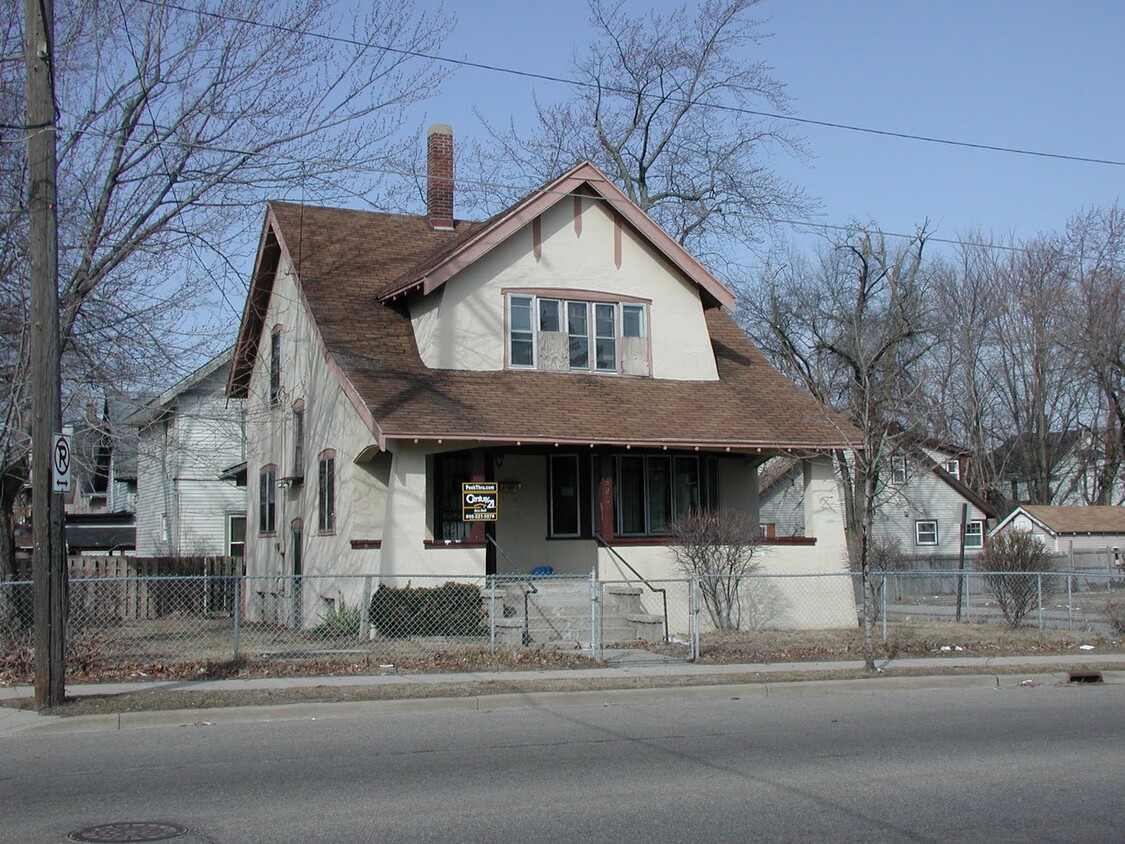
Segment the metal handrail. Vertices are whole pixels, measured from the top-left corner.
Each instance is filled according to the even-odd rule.
[[[607,550],[621,563],[633,573],[652,593],[662,593],[663,605],[664,631],[664,642],[667,643],[669,635],[667,590],[662,587],[655,587],[643,576],[599,533],[595,531],[593,535],[596,541]]]
[[[532,642],[529,625],[529,595],[540,594],[532,576],[518,572],[518,567],[512,559],[493,537],[486,534],[486,540],[493,545],[509,564],[511,568],[517,571],[517,576],[505,575],[493,575],[493,577],[499,577],[517,581],[523,581],[526,585],[523,591],[524,607],[524,630],[521,638],[524,646],[530,646]],[[547,617],[543,617],[549,627],[557,634],[559,630]]]

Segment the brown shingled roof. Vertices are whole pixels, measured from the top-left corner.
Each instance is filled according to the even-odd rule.
[[[1125,534],[1125,507],[1118,506],[1048,505],[1021,505],[1020,509],[1047,527],[1055,534]]]
[[[381,302],[379,296],[452,251],[488,224],[459,222],[454,232],[432,231],[426,218],[271,203],[269,213],[277,234],[272,236],[288,251],[298,272],[299,284],[326,349],[358,401],[369,411],[382,447],[388,438],[619,444],[742,450],[759,448],[817,450],[846,446],[859,435],[842,419],[821,406],[770,365],[729,316],[717,306],[705,313],[719,374],[719,381],[691,381],[585,374],[508,371],[477,372],[429,369],[421,360],[403,299]],[[263,294],[252,287],[231,379],[231,394],[244,393],[263,326],[253,324]],[[263,257],[269,254],[264,245],[254,287],[273,283]]]

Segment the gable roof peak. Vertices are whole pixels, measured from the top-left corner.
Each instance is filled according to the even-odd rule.
[[[429,294],[527,224],[567,197],[591,195],[607,203],[618,217],[642,237],[675,268],[704,292],[706,298],[719,305],[734,310],[735,294],[706,268],[618,187],[588,158],[477,227],[465,238],[454,241],[428,265],[421,265],[382,292],[381,299],[387,301],[420,286],[425,294]]]

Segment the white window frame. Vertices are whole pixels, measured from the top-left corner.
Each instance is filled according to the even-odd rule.
[[[915,545],[920,546],[932,547],[939,545],[939,537],[938,524],[937,520],[931,519],[915,520]],[[932,525],[932,530],[923,530],[923,525]],[[928,539],[923,540],[923,535],[928,536],[932,536],[932,540]]]
[[[536,328],[538,321],[538,309],[536,297],[528,294],[512,294],[507,297],[507,313],[506,338],[509,368],[518,369],[535,369],[537,365],[537,355]],[[526,301],[528,309],[529,330],[514,328],[514,308],[517,302],[522,302]],[[519,339],[530,343],[531,357],[531,363],[516,363],[514,350],[517,332],[521,335]]]
[[[971,520],[966,522],[964,537],[963,535],[964,547],[967,549],[978,549],[983,548],[984,540],[984,525],[982,520]],[[970,543],[970,537],[974,537],[976,541]]]
[[[943,466],[946,472],[956,479],[960,481],[960,469],[959,460],[955,459],[944,461]]]
[[[646,313],[647,309],[645,305],[638,303],[621,303],[621,316],[622,320],[621,331],[621,336],[623,339],[627,337],[643,338],[647,337],[647,322]],[[626,321],[625,317],[627,312],[631,313],[635,311],[638,315],[638,334],[630,334],[626,333]]]
[[[904,485],[907,481],[907,464],[905,455],[892,455],[891,460],[891,482],[895,485]]]

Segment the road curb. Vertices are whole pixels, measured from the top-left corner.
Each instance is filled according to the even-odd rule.
[[[880,676],[845,680],[834,679],[679,686],[657,686],[646,688],[483,694],[466,696],[330,702],[316,702],[195,709],[148,711],[66,717],[33,715],[35,720],[3,731],[8,735],[60,735],[88,732],[118,732],[171,727],[208,727],[217,725],[331,719],[385,715],[474,710],[486,712],[528,708],[641,705],[676,700],[746,700],[776,698],[782,699],[839,694],[873,694],[910,690],[994,689],[1000,691],[1042,686],[1057,687],[1069,684],[1068,671],[1047,673],[929,675],[909,677]],[[1102,671],[1103,684],[1125,685],[1125,671]]]

